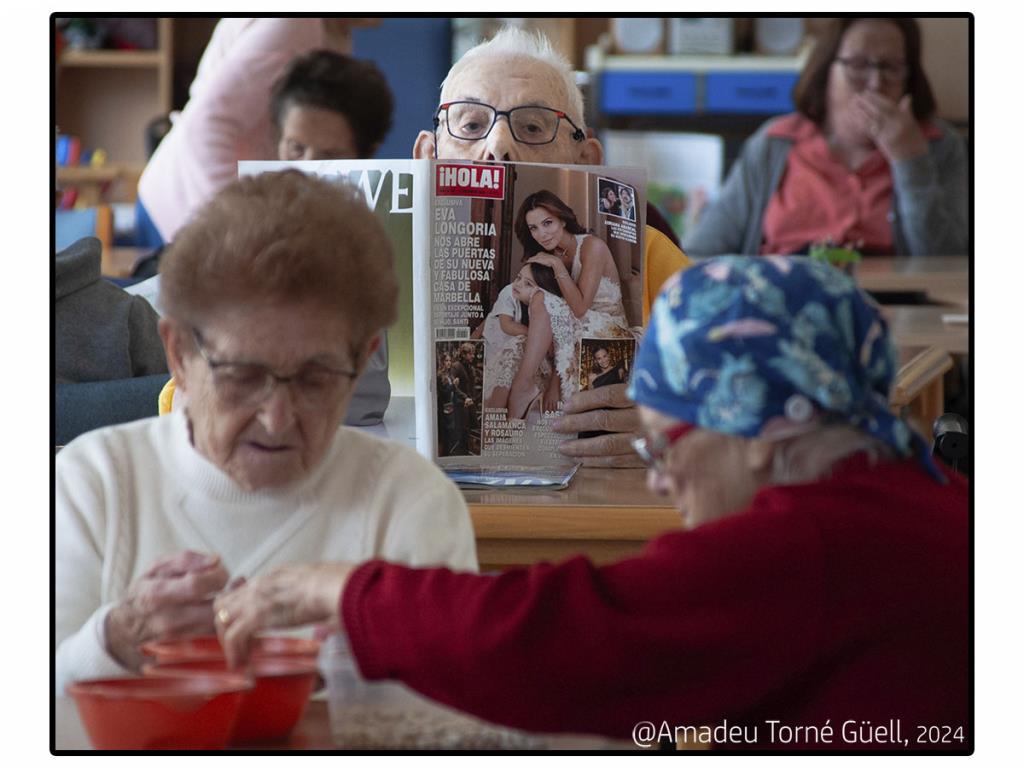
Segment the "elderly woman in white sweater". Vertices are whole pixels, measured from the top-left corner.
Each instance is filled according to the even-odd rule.
[[[417,565],[444,565],[463,570],[476,570],[474,538],[465,503],[453,483],[412,449],[341,425],[355,382],[378,343],[379,332],[396,318],[398,285],[386,233],[355,193],[291,170],[237,181],[224,190],[180,232],[162,260],[160,332],[184,407],[169,415],[86,433],[58,454],[56,472],[56,682],[58,693],[72,680],[131,673],[140,667],[140,644],[157,638],[214,632],[212,597],[233,580],[301,562],[382,558]]]

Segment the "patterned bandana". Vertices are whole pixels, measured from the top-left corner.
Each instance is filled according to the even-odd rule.
[[[924,440],[889,409],[888,396],[896,368],[896,355],[878,307],[847,275],[822,262],[801,257],[736,257],[713,258],[674,275],[663,287],[653,307],[650,323],[638,353],[628,395],[636,402],[702,428],[748,437],[781,437],[803,431],[818,415],[827,422],[851,424],[889,445],[901,456],[916,454],[930,474],[943,481]]]

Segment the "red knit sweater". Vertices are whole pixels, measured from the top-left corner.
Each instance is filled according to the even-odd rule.
[[[430,697],[492,721],[531,730],[597,733],[628,740],[638,721],[674,726],[747,726],[726,746],[741,748],[756,729],[757,748],[904,748],[903,744],[867,743],[862,728],[852,742],[843,737],[866,722],[885,727],[895,717],[910,748],[922,749],[919,726],[951,726],[948,749],[969,749],[969,560],[967,487],[961,478],[941,487],[912,461],[875,466],[854,459],[826,482],[761,490],[747,511],[688,532],[668,533],[651,542],[640,556],[600,568],[581,557],[485,577],[442,570],[417,570],[375,561],[355,571],[342,597],[342,617],[360,667],[367,678],[397,678]],[[833,727],[832,743],[807,731],[798,739],[782,726]]]

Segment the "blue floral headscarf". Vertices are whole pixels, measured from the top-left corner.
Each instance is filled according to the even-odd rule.
[[[821,261],[800,257],[732,257],[713,258],[674,275],[663,287],[653,307],[650,324],[638,352],[628,394],[636,402],[702,428],[748,437],[794,434],[819,416],[830,422],[850,424],[888,444],[901,456],[916,454],[933,477],[942,478],[923,439],[889,409],[888,396],[896,368],[896,354],[879,308],[847,275]]]

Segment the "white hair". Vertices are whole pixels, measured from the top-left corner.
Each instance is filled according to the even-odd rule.
[[[792,485],[814,482],[830,475],[835,465],[858,452],[865,452],[872,464],[894,456],[894,451],[890,446],[860,430],[848,425],[831,425],[779,441],[774,453],[770,483],[777,485]]]
[[[495,57],[511,59],[522,58],[533,59],[554,69],[562,79],[569,103],[566,110],[573,121],[581,128],[586,128],[582,93],[576,84],[573,69],[568,59],[554,48],[548,38],[539,31],[531,32],[515,27],[505,26],[492,39],[480,43],[469,50],[453,65],[441,86],[442,98],[448,83],[457,72],[474,61],[486,57]]]

